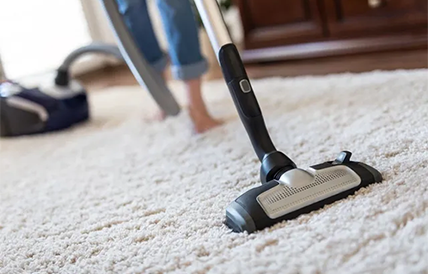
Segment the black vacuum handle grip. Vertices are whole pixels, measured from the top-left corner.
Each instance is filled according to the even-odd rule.
[[[217,55],[225,79],[242,122],[246,129],[258,158],[262,161],[266,154],[276,150],[267,131],[259,105],[253,91],[238,51],[233,43],[223,17],[219,6],[216,0],[195,0],[196,6],[210,40],[212,46]]]
[[[238,111],[246,117],[257,117],[262,115],[256,98],[253,91],[239,54],[234,44],[228,44],[221,47],[219,51],[219,62],[226,82],[232,95],[236,100]]]
[[[258,103],[238,51],[235,45],[231,43],[232,44],[223,45],[218,52],[218,58],[225,79],[241,120],[244,125],[256,153],[259,159],[263,160],[264,156],[269,153],[276,150],[270,138]]]

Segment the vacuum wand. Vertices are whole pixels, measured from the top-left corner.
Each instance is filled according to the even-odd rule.
[[[195,3],[199,12],[213,48],[217,56],[221,69],[237,110],[241,120],[244,125],[256,153],[261,162],[267,154],[277,151],[273,144],[266,128],[264,120],[258,103],[243,65],[238,51],[231,39],[219,7],[216,1],[196,0]]]

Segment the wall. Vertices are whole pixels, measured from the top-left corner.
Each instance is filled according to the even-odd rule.
[[[29,75],[45,72],[53,69],[60,65],[65,56],[73,50],[90,42],[91,39],[87,31],[86,22],[82,12],[79,0],[45,0],[41,1],[23,0],[15,0],[11,1],[0,1],[0,11],[2,11],[0,18],[0,53],[4,69],[9,77],[14,79]]]

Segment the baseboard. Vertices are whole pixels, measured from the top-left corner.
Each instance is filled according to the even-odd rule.
[[[245,63],[249,63],[293,60],[306,59],[354,54],[408,49],[418,49],[427,47],[428,40],[426,34],[407,34],[379,37],[371,37],[355,39],[336,40],[330,41],[315,42],[300,44],[257,49],[245,49],[242,54],[242,58]]]

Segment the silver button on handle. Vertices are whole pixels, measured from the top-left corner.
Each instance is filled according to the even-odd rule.
[[[248,80],[244,79],[240,81],[239,84],[242,91],[242,92],[247,93],[251,91],[251,86]]]

